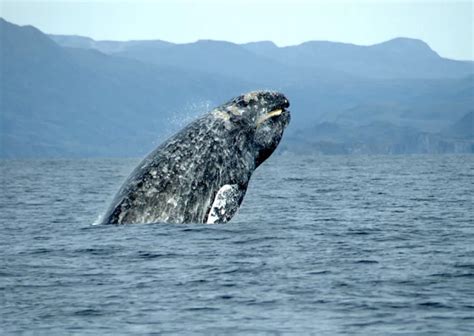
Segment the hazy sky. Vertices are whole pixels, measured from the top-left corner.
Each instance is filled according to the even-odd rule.
[[[48,33],[85,35],[97,39],[123,40],[136,39],[160,39],[179,43],[205,39],[225,40],[239,43],[252,41],[271,40],[281,46],[297,44],[310,40],[326,40],[368,45],[402,36],[422,39],[442,56],[457,59],[474,59],[473,34],[473,1],[384,0],[368,1],[253,0],[191,0],[121,1],[103,0],[99,1],[55,0],[42,1],[0,0],[0,16],[16,24],[31,24]]]

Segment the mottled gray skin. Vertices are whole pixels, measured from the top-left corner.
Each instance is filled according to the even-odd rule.
[[[277,146],[290,119],[290,114],[286,109],[289,105],[288,101],[282,94],[268,91],[259,91],[240,96],[204,115],[167,140],[146,157],[132,173],[120,189],[103,219],[103,223],[117,224],[166,222],[171,223],[206,223],[212,210],[216,223],[228,221],[234,215],[242,201],[253,171],[270,156]],[[210,208],[219,201],[226,198],[229,193],[233,199],[217,208]],[[269,117],[269,112],[282,109],[281,114]],[[219,193],[222,187],[231,185],[232,189]]]

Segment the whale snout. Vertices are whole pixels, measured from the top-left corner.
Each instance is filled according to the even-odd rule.
[[[289,101],[284,94],[277,92],[273,92],[269,91],[262,95],[266,98],[265,99],[266,103],[272,108],[269,110],[275,110],[279,109],[284,110],[290,107],[290,103]]]
[[[276,99],[276,103],[278,104],[280,108],[285,109],[289,108],[290,104],[289,100],[282,94],[280,93],[278,93],[278,98]]]
[[[269,119],[276,120],[282,120],[286,126],[289,122],[291,118],[290,116],[290,112],[287,108],[291,105],[289,101],[283,94],[274,92],[269,92],[268,95],[269,96],[266,100],[267,105],[265,109],[263,114],[260,114],[257,120],[257,126],[261,125],[264,122]]]

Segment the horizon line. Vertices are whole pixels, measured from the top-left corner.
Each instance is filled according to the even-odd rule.
[[[424,44],[432,51],[441,58],[451,60],[463,62],[474,62],[474,59],[466,59],[450,58],[442,56],[428,44],[429,43],[419,38],[404,36],[399,36],[380,41],[372,44],[358,44],[351,42],[319,39],[302,41],[301,43],[281,45],[271,40],[262,40],[242,42],[238,42],[234,41],[208,38],[200,38],[195,40],[184,42],[177,42],[156,38],[148,39],[150,38],[140,39],[141,38],[133,39],[97,39],[90,36],[79,34],[74,34],[52,33],[46,32],[37,27],[32,24],[21,25],[8,20],[1,16],[0,19],[8,23],[21,27],[31,27],[48,36],[66,36],[84,38],[89,39],[95,42],[116,42],[120,43],[133,42],[146,42],[159,41],[175,45],[193,44],[202,41],[224,42],[239,45],[243,45],[255,43],[271,43],[278,48],[296,47],[307,43],[316,42],[324,42],[338,44],[349,45],[359,47],[371,47],[397,40],[410,40],[420,42]]]

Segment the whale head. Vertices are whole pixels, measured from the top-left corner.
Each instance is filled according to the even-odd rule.
[[[273,152],[277,147],[283,135],[284,130],[288,125],[290,121],[290,113],[287,109],[290,105],[288,100],[283,94],[272,91],[254,91],[234,98],[214,111],[215,115],[223,119],[230,125],[236,127],[245,127],[251,136],[247,141],[251,141],[256,151],[255,161],[257,166],[266,160]]]

